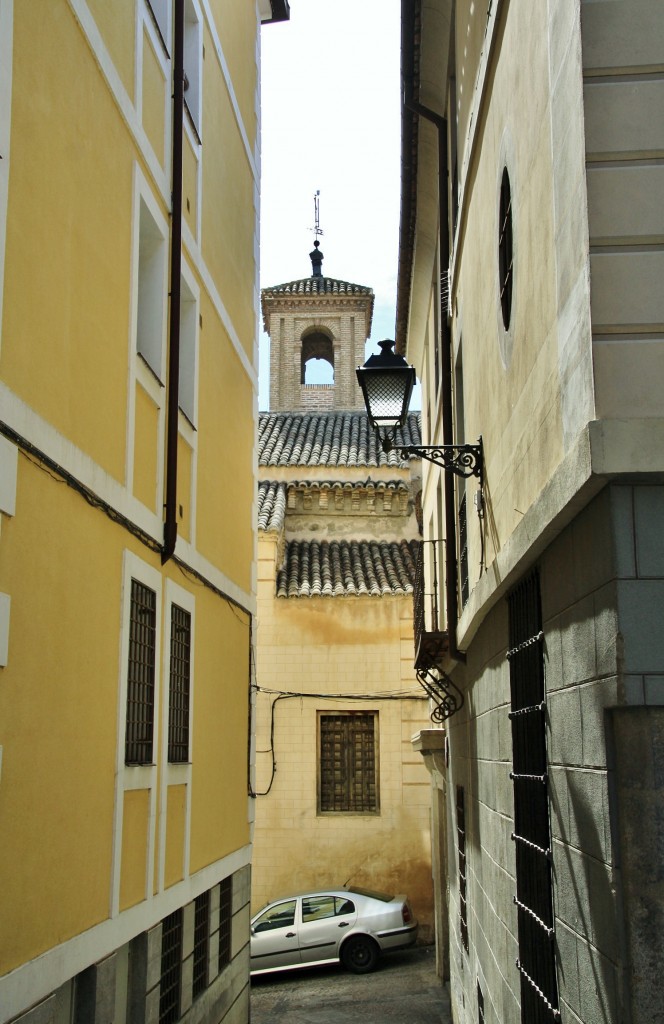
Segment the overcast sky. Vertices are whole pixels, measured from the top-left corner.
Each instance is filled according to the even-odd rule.
[[[291,21],[266,26],[261,30],[262,84],[261,288],[311,276],[310,252],[314,241],[314,194],[320,189],[321,247],[324,275],[371,287],[376,293],[370,351],[377,351],[377,339],[394,336],[399,210],[400,142],[399,80],[400,40],[400,0],[291,0]],[[269,408],[269,341],[261,335],[259,409]]]

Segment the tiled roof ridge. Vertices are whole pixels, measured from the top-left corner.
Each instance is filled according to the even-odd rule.
[[[277,597],[395,596],[412,594],[415,569],[417,541],[357,540],[291,540],[286,544],[284,564],[277,574]]]
[[[346,294],[373,297],[374,293],[372,288],[351,282],[326,276],[308,277],[294,280],[263,288],[260,293],[266,297],[274,295],[289,295],[330,294],[341,295]]]
[[[396,449],[387,454],[382,451],[363,411],[314,411],[310,412],[259,412],[259,429],[258,434],[259,462],[260,466],[378,466],[403,467],[404,463]],[[421,444],[419,413],[411,413],[399,437],[405,446]]]

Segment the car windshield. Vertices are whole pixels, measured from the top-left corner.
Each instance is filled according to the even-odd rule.
[[[348,887],[348,891],[358,895],[371,898],[388,903],[392,901],[394,897],[393,896],[382,892],[369,890],[359,887],[353,887]]]

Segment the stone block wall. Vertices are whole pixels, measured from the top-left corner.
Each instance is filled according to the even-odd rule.
[[[659,953],[664,943],[664,900],[661,893],[664,805],[664,632],[661,627],[664,604],[664,486],[616,485],[607,486],[554,541],[540,560],[545,665],[555,939],[561,1018],[567,1024],[625,1020],[637,1024],[664,1019]],[[520,979],[514,963],[518,957],[513,830],[509,670],[506,658],[508,632],[506,601],[501,601],[486,618],[467,655],[464,709],[447,723],[451,756],[447,780],[450,905],[450,965],[453,999],[459,1023],[477,1021],[477,984],[482,989],[486,1024],[520,1024]],[[456,786],[465,792],[468,953],[463,947],[460,916]]]

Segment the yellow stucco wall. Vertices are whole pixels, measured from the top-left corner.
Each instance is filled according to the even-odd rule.
[[[10,658],[1,675],[0,716],[2,723],[3,773],[0,791],[0,821],[5,823],[0,851],[0,876],[4,893],[16,896],[4,900],[0,926],[0,946],[4,971],[102,920],[108,912],[111,861],[117,709],[118,643],[120,617],[118,553],[109,542],[109,522],[63,484],[55,486],[51,477],[22,456],[19,461],[16,517],[2,526],[3,560],[0,589],[12,595]],[[48,517],[39,523],[27,510],[48,508]],[[117,581],[114,587],[99,587],[100,579]]]
[[[120,909],[124,910],[144,900],[146,895],[150,794],[149,790],[131,790],[124,793],[123,810],[121,876],[120,881]]]
[[[194,754],[192,783],[191,872],[206,866],[219,857],[245,845],[250,840],[247,816],[247,774],[249,731],[249,665],[248,616],[227,603],[208,601],[198,614],[197,627],[208,639],[197,651],[197,677],[205,679],[207,685],[198,687],[195,696]],[[235,784],[227,785],[231,778]]]
[[[128,267],[130,251],[131,143],[126,127],[106,88],[68,6],[59,2],[45,18],[39,4],[15,4],[14,33],[18,42],[29,39],[30,59],[15,59],[13,67],[11,160],[4,298],[2,374],[8,385],[65,436],[75,437],[104,470],[121,480],[125,453],[124,411],[126,406],[128,328],[129,324]],[[99,189],[103,182],[103,202],[99,202]]]
[[[134,442],[134,458],[133,491],[137,498],[148,508],[155,512],[158,501],[156,483],[157,479],[159,410],[152,399],[138,383],[136,387],[135,408],[136,426]]]
[[[184,877],[184,866],[186,823],[186,785],[175,785],[168,788],[167,801],[167,832],[165,862],[165,885],[169,887],[178,882]]]
[[[14,3],[10,163],[0,371],[8,399],[0,417],[10,447],[18,434],[30,440],[19,453],[15,512],[0,515],[0,592],[11,597],[8,664],[0,669],[0,834],[0,888],[5,895],[0,923],[0,975],[19,969],[34,1002],[42,974],[33,959],[51,955],[48,977],[63,985],[82,966],[80,953],[69,973],[68,942],[92,928],[96,955],[111,953],[130,913],[135,935],[158,919],[165,891],[182,886],[182,904],[191,898],[191,878],[202,867],[219,871],[225,857],[248,858],[249,614],[221,597],[218,585],[229,585],[241,605],[252,606],[255,302],[256,170],[246,158],[237,119],[227,111],[220,128],[216,110],[230,103],[221,67],[208,47],[202,87],[210,144],[202,151],[207,189],[201,231],[208,249],[183,253],[200,297],[197,424],[180,437],[178,495],[182,548],[203,576],[214,577],[216,591],[173,562],[161,565],[164,383],[152,379],[134,350],[139,193],[169,231],[170,159],[164,160],[167,84],[138,0],[89,0],[79,23],[69,0],[48,3]],[[123,609],[134,559],[158,590],[157,629],[162,645],[157,661],[154,766],[124,767],[125,706],[121,699],[127,629]],[[169,602],[182,596],[194,622],[192,764],[176,766],[186,782],[170,785],[164,743],[167,718]],[[224,25],[225,4],[214,4],[218,33],[240,76],[233,85],[242,111],[255,105],[256,10],[251,6]],[[186,220],[195,227],[204,196],[195,187]],[[239,338],[248,359],[239,360],[228,332]],[[30,445],[52,460],[42,465]],[[142,74],[136,74],[135,57],[142,52]],[[236,231],[223,234],[231,217]]]

